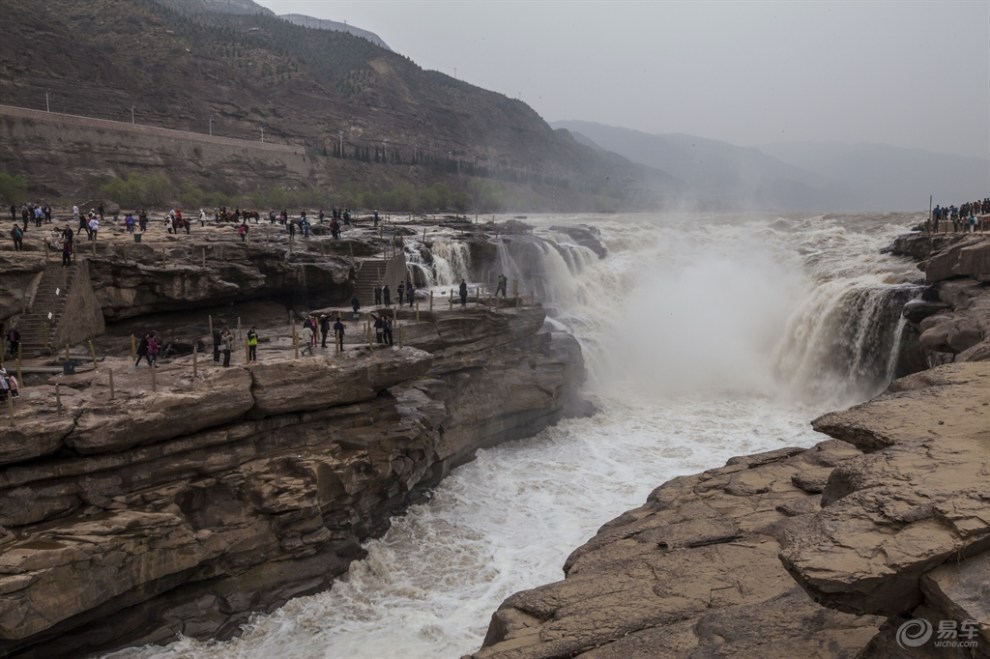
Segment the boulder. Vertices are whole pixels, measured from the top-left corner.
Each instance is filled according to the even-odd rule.
[[[990,500],[987,485],[990,480],[990,371],[983,362],[945,365],[895,383],[886,394],[844,412],[832,413],[815,421],[816,429],[854,444],[869,453],[843,462],[830,475],[822,499],[823,509],[812,516],[800,533],[789,536],[780,556],[786,568],[816,601],[849,613],[893,616],[905,613],[923,603],[922,576],[940,566],[990,549]]]
[[[957,277],[968,277],[977,281],[990,282],[990,238],[985,235],[969,235],[957,239],[930,255],[920,266],[925,271],[926,279],[929,283],[937,282]]]

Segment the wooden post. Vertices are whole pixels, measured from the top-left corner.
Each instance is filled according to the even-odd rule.
[[[393,322],[397,322],[397,306],[393,306],[392,308],[393,318]]]
[[[205,269],[206,263],[206,249],[204,246],[202,249],[202,265]]]
[[[237,316],[237,337],[239,341],[242,336],[241,331],[241,318]]]
[[[108,369],[109,378],[110,400],[114,400],[115,396],[115,388],[114,383],[113,368]]]
[[[95,350],[93,345],[92,340],[88,340],[88,344],[91,358],[93,363],[93,369],[96,370],[97,368],[97,360]]]
[[[249,343],[247,339],[244,340],[245,350],[245,363],[248,363],[250,360],[250,348]]]
[[[8,413],[10,425],[12,426],[14,425],[13,402],[13,398],[12,394],[8,394],[7,399]]]
[[[152,391],[155,392],[157,391],[157,386],[156,375],[157,369],[153,364],[150,369],[151,373]]]
[[[64,360],[68,362],[69,356],[69,352],[70,348],[68,344],[66,344],[65,347],[65,353]]]
[[[449,306],[448,305],[448,310],[452,310],[453,306],[453,295],[451,290],[451,294],[448,298],[448,302]]]
[[[434,293],[431,289],[430,294],[429,306],[429,310],[432,314],[433,310]]]
[[[55,387],[56,403],[57,411],[57,415],[60,416],[62,415],[62,410],[60,394],[60,385],[57,381]]]
[[[476,304],[479,303],[480,303],[480,286],[476,287]]]
[[[296,331],[295,325],[293,323],[292,328],[292,341],[294,352],[294,359],[298,359],[299,355],[299,346],[298,335]]]
[[[404,343],[404,326],[401,324],[398,325],[399,343],[399,347],[402,348]]]
[[[418,299],[415,303],[415,317],[417,322],[419,322],[420,318],[419,300],[418,302]]]
[[[18,350],[16,360],[16,367],[18,383],[19,387],[23,385],[24,380],[22,374],[22,344],[18,344]]]
[[[366,326],[365,331],[369,349],[370,351],[373,347],[372,340],[371,322],[370,319],[366,321]]]
[[[131,360],[135,363],[137,358],[136,354],[137,346],[137,341],[135,335],[131,334]]]
[[[193,355],[193,373],[195,379],[198,375],[198,343],[194,344]]]

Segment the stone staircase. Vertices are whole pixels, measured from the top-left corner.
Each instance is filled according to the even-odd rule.
[[[374,287],[384,278],[386,267],[385,260],[376,258],[377,259],[369,259],[358,262],[357,275],[354,285],[354,293],[358,298],[362,307],[372,307],[374,302]]]
[[[75,280],[78,270],[76,263],[64,268],[60,263],[48,263],[41,279],[30,311],[22,315],[17,323],[21,335],[22,351],[24,358],[52,354],[59,348],[53,345],[53,338],[60,323],[70,288]]]
[[[372,307],[374,303],[374,287],[380,283],[389,285],[392,291],[392,300],[396,299],[398,282],[406,278],[406,264],[404,252],[397,250],[396,254],[389,259],[376,258],[357,261],[357,277],[354,284],[354,292],[363,307]]]

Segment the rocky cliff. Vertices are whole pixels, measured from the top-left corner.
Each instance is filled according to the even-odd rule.
[[[324,589],[363,553],[360,542],[387,530],[390,516],[401,512],[480,448],[529,435],[584,407],[576,393],[585,373],[580,348],[572,336],[547,330],[543,308],[520,301],[497,308],[480,301],[454,310],[446,302],[395,312],[397,347],[369,346],[363,322],[349,322],[344,352],[329,349],[298,357],[285,323],[285,306],[348,301],[363,258],[372,267],[381,264],[382,235],[370,228],[351,227],[344,242],[315,235],[289,243],[282,227],[252,223],[251,240],[241,243],[230,226],[194,227],[191,234],[167,234],[157,221],[138,244],[119,227],[108,226],[98,242],[81,241],[77,256],[92,287],[92,299],[117,333],[122,322],[182,328],[189,346],[209,343],[205,311],[192,320],[181,311],[264,299],[277,310],[273,324],[263,328],[259,362],[246,363],[240,344],[230,369],[203,362],[202,353],[188,353],[154,369],[133,367],[125,338],[97,337],[98,369],[65,376],[34,375],[3,424],[0,446],[0,656],[65,657],[131,644],[166,641],[179,633],[202,638],[231,636],[253,611],[270,610],[292,597]],[[31,300],[46,267],[39,235],[30,230],[25,251],[3,257],[11,266],[0,296],[11,321]],[[29,365],[41,373],[55,361],[43,356]]]
[[[990,657],[990,389],[988,288],[990,241],[982,237],[931,240],[921,235],[899,241],[898,250],[920,256],[930,285],[923,299],[905,310],[935,367],[893,382],[887,391],[870,402],[814,420],[813,427],[831,438],[809,449],[793,448],[733,459],[724,467],[672,480],[655,490],[644,505],[613,520],[566,560],[563,580],[510,596],[494,614],[483,646],[473,658],[742,656],[801,657]]]

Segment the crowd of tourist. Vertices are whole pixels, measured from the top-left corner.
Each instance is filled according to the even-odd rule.
[[[954,205],[945,206],[937,205],[932,209],[930,217],[926,222],[924,230],[928,233],[946,233],[950,231],[954,233],[984,231],[990,230],[990,196],[981,201],[965,202],[958,206]]]

